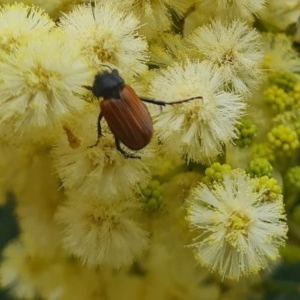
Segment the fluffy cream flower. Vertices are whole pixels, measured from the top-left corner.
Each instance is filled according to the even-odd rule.
[[[263,57],[261,49],[260,37],[258,33],[239,20],[235,20],[230,22],[222,22],[217,20],[208,25],[202,26],[195,30],[193,34],[189,37],[190,41],[206,59],[214,64],[221,75],[228,88],[242,94],[249,94],[253,88],[257,86],[260,82],[262,77],[261,66],[261,62]]]
[[[182,62],[187,60],[192,55],[191,51],[186,51],[187,48],[190,47],[189,43],[186,39],[181,36],[177,34],[169,33],[165,33],[157,34],[153,40],[149,41],[150,61],[151,64],[161,67],[166,67],[171,65],[175,62]],[[193,57],[198,55],[199,58],[200,56],[197,51],[193,51],[195,52]]]
[[[218,11],[218,14],[222,16],[222,12],[224,17],[233,17],[247,20],[252,21],[254,15],[256,15],[264,10],[265,5],[267,1],[265,0],[254,0],[250,1],[246,0],[201,0],[197,2],[202,9],[202,11],[206,10],[206,7],[214,7],[214,9]]]
[[[116,66],[120,69],[125,69],[127,73],[135,74],[147,69],[145,63],[147,59],[146,53],[147,47],[147,43],[142,37],[138,35],[137,30],[139,27],[139,21],[129,12],[125,12],[119,9],[118,5],[114,4],[109,1],[104,1],[101,3],[97,2],[93,8],[91,5],[82,5],[78,6],[68,14],[65,14],[60,21],[60,27],[66,32],[73,47],[78,48],[90,63],[94,69],[98,70],[102,68],[104,64],[110,64]]]
[[[202,95],[202,99],[197,99],[181,104],[177,104],[165,107],[155,118],[155,122],[154,127],[161,141],[165,143],[170,153],[176,152],[186,156],[188,160],[206,163],[214,158],[222,152],[222,148],[224,144],[231,141],[235,136],[235,127],[245,108],[245,104],[238,96],[231,93],[219,91],[223,84],[223,80],[219,73],[211,65],[204,63],[193,63],[189,62],[184,65],[176,64],[169,68],[163,71],[161,75],[157,75],[151,83],[150,92],[152,97],[156,99],[160,99],[168,102]]]
[[[264,194],[266,187],[263,186],[259,187],[258,178],[250,179],[243,170],[236,169],[230,173],[223,174],[223,181],[212,186],[201,184],[192,191],[189,202],[187,220],[192,227],[199,232],[199,236],[195,240],[193,246],[195,250],[195,255],[200,264],[210,269],[210,270],[219,272],[223,278],[227,277],[238,281],[239,277],[248,275],[252,273],[256,273],[267,267],[269,262],[278,259],[279,255],[278,248],[285,243],[287,228],[284,211],[282,195],[273,200],[267,200]]]
[[[267,26],[265,27],[268,28],[274,27],[272,31],[276,30],[282,32],[287,29],[289,25],[297,23],[300,16],[300,1],[298,0],[281,1],[273,0],[268,0],[267,2],[266,9],[262,11],[258,18]]]
[[[263,48],[265,56],[264,59],[264,67],[268,70],[272,71],[277,70],[283,72],[287,72],[300,73],[300,61],[298,53],[295,50],[292,45],[292,41],[284,34],[276,34],[268,33],[263,36],[264,37],[263,42]]]
[[[1,107],[0,118],[1,122],[5,122],[10,125],[12,131],[18,132],[19,136],[24,133],[31,136],[32,140],[36,138],[35,134],[36,130],[40,134],[47,135],[50,129],[59,124],[66,115],[81,110],[83,101],[77,96],[83,91],[82,85],[91,81],[91,74],[83,58],[80,57],[78,52],[73,49],[73,45],[67,43],[62,33],[58,31],[54,31],[44,36],[32,41],[29,45],[19,48],[18,51],[7,57],[4,62],[0,63],[0,67],[2,71],[0,85],[0,103]]]
[[[3,52],[1,55],[5,54],[9,54],[14,51],[20,46],[24,46],[28,44],[31,40],[38,39],[47,33],[51,29],[56,25],[45,12],[41,9],[37,7],[24,5],[23,3],[15,3],[13,4],[6,4],[0,8],[0,51]],[[0,60],[3,60],[2,56]]]
[[[42,256],[41,253],[42,253],[41,249],[28,249],[27,244],[22,239],[11,242],[4,250],[3,255],[3,260],[0,267],[0,283],[2,287],[11,288],[10,292],[17,298],[14,299],[35,299],[39,289],[49,278],[47,278],[48,270],[52,268],[54,264],[54,257]]]
[[[88,147],[96,143],[97,137],[97,120],[99,112],[99,107],[97,102],[87,105],[83,114],[75,115],[73,119],[65,128],[67,136],[65,135],[60,136],[54,149],[53,156],[55,163],[55,168],[63,183],[63,185],[66,189],[75,190],[84,196],[95,196],[107,198],[118,198],[121,196],[130,196],[135,192],[139,191],[140,187],[145,187],[149,180],[149,171],[144,159],[149,153],[147,149],[138,152],[142,159],[137,159],[127,158],[116,149],[114,137],[108,128],[104,119],[101,121],[103,135],[100,139],[99,144],[95,147]],[[124,145],[120,145],[125,151],[130,152]]]
[[[140,228],[138,224],[131,218],[137,207],[131,200],[121,201],[105,201],[99,198],[83,198],[77,195],[71,195],[68,202],[57,211],[57,220],[65,226],[63,243],[66,250],[80,259],[86,264],[93,267],[106,265],[116,268],[129,265],[142,254],[148,245],[147,232]]]

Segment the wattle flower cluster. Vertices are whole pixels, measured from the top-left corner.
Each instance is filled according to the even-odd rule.
[[[7,289],[14,299],[80,300],[109,299],[151,300],[156,299],[199,299],[204,300],[249,299],[256,290],[265,291],[272,286],[270,272],[280,260],[298,264],[300,260],[299,240],[300,208],[297,198],[299,192],[300,98],[300,59],[296,47],[300,42],[299,29],[294,26],[300,17],[300,1],[254,0],[220,0],[82,1],[29,1],[30,5],[19,2],[0,5],[0,204],[5,206],[8,192],[15,201],[14,216],[20,229],[17,237],[5,246],[0,267],[0,286]],[[145,125],[142,113],[137,119],[132,119],[129,108],[106,115],[103,107],[101,124],[102,134],[96,144],[101,102],[112,99],[96,98],[88,87],[92,86],[96,73],[116,69],[127,84],[141,97],[158,100],[167,106],[144,103],[153,123],[152,139],[146,146],[137,151],[120,144],[121,149],[133,155],[126,157],[116,146],[116,138],[107,123],[122,119],[128,134],[137,139],[135,128],[142,132]],[[119,86],[113,92],[117,107],[123,100]],[[194,99],[183,103],[171,103],[190,98]],[[288,240],[288,229],[292,238]]]

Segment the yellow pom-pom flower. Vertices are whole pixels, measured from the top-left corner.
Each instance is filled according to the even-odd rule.
[[[213,63],[217,70],[221,75],[227,87],[241,94],[250,93],[259,83],[262,77],[261,67],[262,55],[260,39],[258,32],[251,28],[241,21],[237,20],[229,22],[224,22],[217,20],[208,25],[204,25],[194,31],[189,38],[190,41],[207,60]]]
[[[83,92],[82,85],[91,80],[91,74],[85,61],[76,50],[74,50],[72,45],[66,42],[64,35],[59,31],[54,31],[32,42],[28,45],[21,47],[14,53],[6,58],[0,65],[2,71],[0,85],[0,103],[1,107],[0,118],[0,122],[4,122],[11,126],[12,131],[18,132],[18,136],[25,134],[32,139],[38,139],[34,134],[38,131],[39,135],[46,136],[53,127],[59,125],[63,118],[69,114],[81,110],[83,106],[83,101],[77,96]]]
[[[129,200],[123,200],[107,201],[97,198],[82,198],[77,195],[71,195],[68,202],[59,209],[56,217],[59,223],[65,225],[63,243],[66,250],[80,259],[83,263],[93,267],[100,266],[109,266],[115,268],[129,265],[142,254],[147,247],[148,243],[148,234],[132,219],[132,215],[137,208],[134,202]]]
[[[253,16],[263,11],[265,5],[267,1],[265,0],[255,0],[251,1],[243,0],[213,0],[209,1],[201,0],[197,2],[202,9],[202,10],[206,10],[208,8],[212,7],[219,12],[219,16],[223,14],[225,18],[231,17],[249,20],[252,20]]]
[[[278,248],[285,243],[287,229],[287,225],[285,219],[282,195],[278,195],[277,198],[270,201],[265,200],[264,188],[258,187],[259,184],[258,179],[250,179],[243,170],[238,169],[228,173],[224,173],[222,182],[218,182],[212,187],[201,184],[192,191],[189,202],[187,220],[192,227],[199,232],[199,236],[195,240],[193,246],[196,258],[201,264],[213,271],[217,271],[223,278],[229,278],[237,280],[242,276],[248,275],[252,273],[256,273],[268,266],[269,261],[275,261],[279,256]]]
[[[239,96],[232,93],[220,91],[223,81],[221,76],[210,64],[188,62],[184,65],[176,64],[162,72],[154,78],[151,84],[150,90],[152,98],[163,99],[168,102],[202,95],[202,99],[197,99],[178,105],[167,106],[159,115],[155,116],[155,128],[160,139],[168,147],[169,153],[179,153],[184,156],[189,160],[206,163],[210,161],[220,153],[224,144],[236,137],[236,131],[235,127],[243,113],[246,105]]]
[[[24,5],[23,3],[15,3],[13,4],[6,4],[0,8],[0,50],[1,52],[0,59],[3,60],[2,55],[5,54],[10,54],[16,50],[20,46],[26,46],[29,42],[42,36],[48,34],[46,33],[56,25],[45,12],[41,9],[37,7]]]
[[[101,3],[97,2],[93,8],[91,5],[82,5],[75,7],[73,11],[63,16],[60,21],[60,27],[68,34],[69,42],[74,48],[78,48],[83,55],[94,69],[98,70],[102,68],[104,64],[110,64],[116,66],[120,69],[124,69],[128,74],[135,74],[146,70],[145,62],[147,59],[147,44],[143,37],[138,35],[137,31],[140,25],[138,20],[132,13],[123,11],[118,9],[118,5],[103,0]]]
[[[131,195],[147,185],[150,178],[150,173],[145,161],[150,154],[149,147],[139,152],[141,159],[128,159],[116,149],[115,140],[112,134],[109,130],[105,122],[102,123],[102,135],[97,146],[91,147],[97,141],[97,120],[99,112],[98,105],[89,104],[81,115],[74,115],[73,119],[69,119],[66,135],[59,136],[55,147],[52,153],[54,160],[55,169],[62,181],[64,187],[68,190],[75,190],[84,196],[95,196],[113,199],[122,195],[126,197]]]

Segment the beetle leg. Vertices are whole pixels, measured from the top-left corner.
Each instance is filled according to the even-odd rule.
[[[100,141],[100,137],[102,136],[101,121],[103,116],[101,112],[100,112],[98,116],[97,125],[97,139],[96,143],[88,147],[90,148],[94,147],[98,145]]]
[[[82,85],[84,86],[81,86],[88,90],[92,91],[93,87],[91,86]]]
[[[116,149],[123,155],[127,158],[133,158],[140,159],[141,157],[133,153],[129,153],[123,150],[120,145],[120,141],[115,137],[115,141]]]
[[[141,101],[157,105],[163,106],[168,105],[179,104],[191,101],[192,100],[199,99],[203,99],[203,97],[201,96],[195,96],[197,97],[193,97],[181,100],[170,102],[168,102],[152,99],[141,97],[139,97]]]

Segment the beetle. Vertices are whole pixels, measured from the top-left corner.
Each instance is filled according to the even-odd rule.
[[[202,99],[202,97],[200,96],[172,102],[169,103],[162,101],[140,97],[136,93],[132,87],[126,84],[124,80],[119,74],[118,69],[110,69],[110,71],[107,70],[97,73],[92,86],[83,86],[92,92],[94,96],[98,98],[102,97],[103,99],[100,103],[100,110],[97,123],[97,130],[98,134],[96,143],[90,147],[97,146],[102,135],[101,122],[103,116],[106,121],[115,139],[116,149],[120,152],[127,158],[141,158],[133,153],[128,153],[121,148],[120,143],[124,144],[128,148],[132,150],[139,150],[145,147],[150,142],[153,132],[153,125],[151,116],[144,102],[155,104],[161,106],[184,103],[196,99]]]

